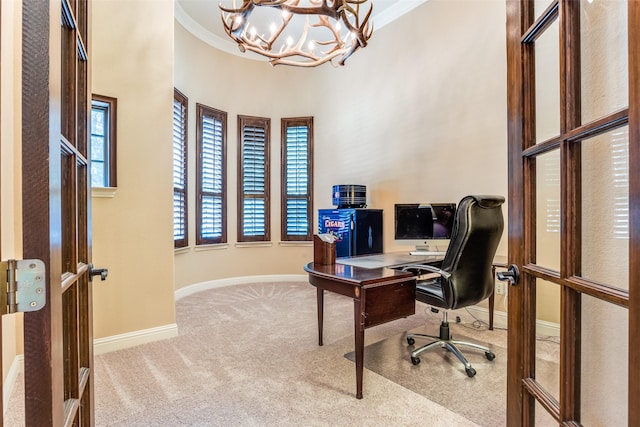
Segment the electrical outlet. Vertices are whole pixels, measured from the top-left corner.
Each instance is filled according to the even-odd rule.
[[[495,285],[495,294],[504,295],[505,293],[505,284],[501,282],[496,282]]]

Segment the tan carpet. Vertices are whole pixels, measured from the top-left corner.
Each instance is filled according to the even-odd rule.
[[[417,338],[414,347],[408,346],[405,332],[370,345],[365,348],[365,368],[377,373],[394,382],[452,410],[481,425],[488,426],[501,426],[506,424],[505,404],[506,400],[506,368],[507,362],[506,335],[504,331],[489,331],[485,329],[473,329],[468,324],[451,324],[452,333],[455,339],[473,342],[488,346],[497,357],[492,361],[488,361],[482,351],[460,348],[477,372],[476,377],[470,378],[466,375],[463,365],[452,353],[440,348],[420,355],[421,363],[415,366],[410,362],[410,351],[434,340]],[[557,378],[557,364],[539,358],[536,363],[538,374],[550,379]],[[433,334],[439,331],[435,326],[430,328],[422,327],[410,330],[414,333]],[[354,351],[344,355],[350,360],[354,361]],[[539,344],[548,346],[552,352],[556,344]]]
[[[350,299],[328,293],[325,299],[325,346],[317,346],[315,288],[306,283],[256,283],[208,290],[179,300],[176,305],[179,337],[97,356],[95,360],[95,388],[96,426],[261,426],[265,425],[346,426],[462,426],[485,425],[453,411],[418,392],[367,369],[364,374],[364,400],[355,399],[355,367],[344,355],[353,350],[353,305]],[[437,321],[419,305],[417,315],[366,330],[365,341],[368,346],[429,322],[437,326]],[[433,361],[425,356],[420,366],[413,368],[406,355],[391,362],[406,372],[442,370],[442,357]],[[488,378],[481,358],[473,359],[479,374],[474,381],[478,396],[496,392],[494,383],[485,382]],[[20,425],[21,388],[19,383],[12,396],[5,419],[6,425]],[[470,382],[457,366],[452,365],[449,379],[464,384]],[[504,406],[492,404],[490,410],[504,414]],[[401,354],[407,345],[398,344]]]

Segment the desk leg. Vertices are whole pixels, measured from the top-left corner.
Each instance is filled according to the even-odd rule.
[[[317,286],[317,307],[318,329],[318,338],[319,346],[323,346],[323,294],[324,290]]]
[[[495,299],[495,286],[496,274],[495,272],[496,268],[494,265],[492,268],[492,278],[494,282],[494,286],[490,297],[489,298],[489,330],[493,330],[494,311]]]
[[[363,303],[362,298],[354,301],[354,325],[355,347],[356,380],[356,399],[363,399],[362,387],[363,389],[363,367],[364,345],[364,322]]]

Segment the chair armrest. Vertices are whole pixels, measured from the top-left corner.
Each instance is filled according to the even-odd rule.
[[[420,275],[424,272],[433,273],[437,274],[444,278],[448,280],[451,276],[451,274],[437,267],[431,265],[425,264],[414,264],[403,267],[402,271],[410,271]]]

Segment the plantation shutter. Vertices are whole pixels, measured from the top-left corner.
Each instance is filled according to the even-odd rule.
[[[173,112],[173,213],[174,241],[174,247],[184,247],[188,245],[187,232],[187,106],[188,102],[186,97],[176,90],[174,95]]]
[[[268,198],[268,119],[243,118],[241,129],[241,160],[242,186],[241,215],[239,241],[269,241],[268,213],[269,215]]]
[[[311,133],[312,117],[297,119],[282,119],[283,139],[283,201],[282,205],[283,215],[282,240],[311,240],[312,233],[311,176]]]
[[[224,151],[226,119],[226,113],[206,107],[198,105],[199,129],[199,168],[198,172],[199,182],[198,201],[199,199],[198,244],[226,243],[225,195],[225,170]]]

